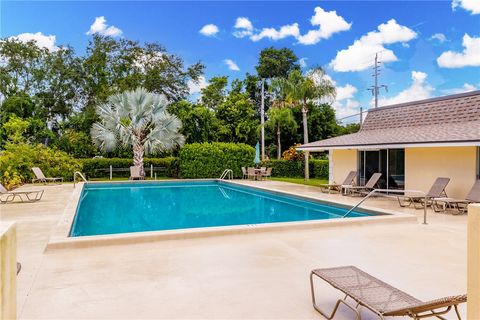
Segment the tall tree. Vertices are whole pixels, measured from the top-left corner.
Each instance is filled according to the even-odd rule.
[[[277,49],[273,47],[269,47],[264,49],[260,52],[259,59],[256,69],[258,76],[263,79],[282,77],[286,78],[291,71],[296,70],[300,70],[300,67],[298,63],[298,58],[291,49],[285,48]]]
[[[275,132],[277,141],[277,159],[281,158],[282,151],[281,142],[281,135],[282,131],[291,133],[295,132],[298,126],[296,122],[291,109],[284,107],[271,107],[267,113],[268,119],[265,123],[265,127],[266,127]]]
[[[304,144],[309,143],[308,134],[308,120],[307,116],[309,103],[317,103],[326,98],[334,98],[336,93],[335,87],[329,79],[325,77],[324,69],[316,68],[306,75],[303,75],[300,71],[296,70],[291,71],[287,78],[276,78],[272,84],[282,95],[287,101],[293,105],[300,105],[302,113],[303,135]],[[308,180],[309,178],[308,159],[310,153],[304,152],[305,156],[305,179]]]
[[[134,165],[141,167],[141,175],[144,176],[143,161],[144,155],[156,152],[171,150],[184,143],[184,138],[179,132],[181,125],[180,120],[176,117],[167,112],[168,99],[163,95],[148,92],[144,89],[140,88],[133,91],[129,91],[111,96],[106,103],[98,106],[97,111],[101,121],[94,124],[91,131],[92,138],[94,142],[101,151],[112,151],[120,145],[133,148],[133,159]]]
[[[204,88],[201,89],[201,103],[206,107],[214,111],[219,105],[225,101],[226,97],[226,88],[228,84],[228,76],[222,76],[220,77],[213,77],[209,80],[209,84]]]

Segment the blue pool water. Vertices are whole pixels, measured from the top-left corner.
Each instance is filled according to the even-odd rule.
[[[144,182],[97,184],[85,184],[80,199],[70,236],[81,236],[162,230],[183,229],[190,228],[283,222],[339,218],[348,210],[334,205],[305,200],[295,197],[217,181],[203,181],[185,182]],[[349,217],[369,216],[367,213],[352,212]]]

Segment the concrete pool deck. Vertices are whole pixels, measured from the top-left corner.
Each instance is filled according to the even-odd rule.
[[[71,184],[52,186],[23,186],[20,190],[45,188],[44,198],[39,203],[2,205],[0,209],[1,223],[17,222],[18,260],[22,262],[22,270],[18,277],[18,315],[20,319],[141,319],[323,319],[311,306],[308,278],[309,271],[314,268],[344,265],[355,265],[391,284],[423,300],[466,292],[467,217],[433,213],[429,210],[428,225],[421,224],[423,210],[401,209],[395,201],[382,198],[368,200],[368,207],[417,214],[419,222],[407,221],[367,225],[346,225],[317,229],[272,231],[268,232],[143,243],[44,251],[51,235],[60,221],[73,189]],[[359,199],[319,193],[318,188],[273,181],[250,182],[243,183],[354,205]],[[326,286],[318,297],[325,305],[332,304],[338,296]],[[352,314],[343,308],[337,319],[352,319]],[[365,319],[376,318],[366,312]],[[461,309],[464,316],[466,308],[464,304]]]

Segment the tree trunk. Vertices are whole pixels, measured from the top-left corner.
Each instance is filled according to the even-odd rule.
[[[307,112],[307,104],[305,100],[302,107],[302,116],[303,126],[304,144],[308,144],[308,133]],[[304,157],[305,164],[304,162],[305,168],[304,172],[305,174],[305,181],[309,181],[309,152],[304,150],[304,154],[305,158]]]
[[[133,156],[134,154],[133,160],[134,166],[139,166],[140,168],[140,175],[143,177],[145,177],[144,166],[144,146],[140,144],[134,144],[133,149]]]
[[[280,127],[281,126],[277,125],[277,159],[280,160],[281,156],[281,132]]]

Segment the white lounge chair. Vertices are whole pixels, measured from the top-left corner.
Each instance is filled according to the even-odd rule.
[[[34,173],[36,177],[32,179],[32,183],[38,182],[42,182],[46,184],[46,183],[51,182],[58,182],[62,183],[63,182],[63,178],[61,177],[45,177],[45,176],[42,171],[39,167],[33,167],[32,170]]]
[[[21,202],[35,202],[41,200],[44,190],[26,191],[8,191],[1,183],[0,186],[0,203],[10,203],[15,202],[16,198],[17,199]]]

